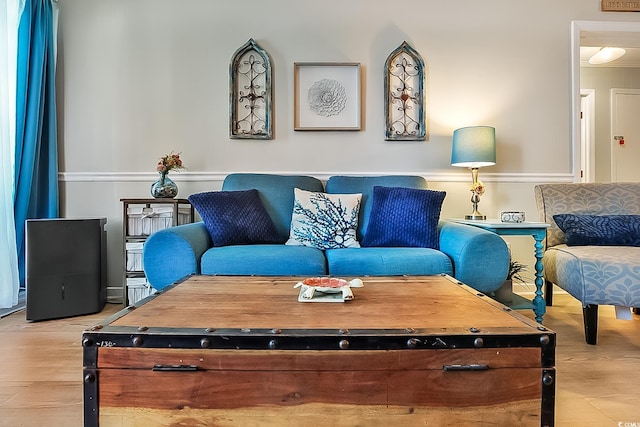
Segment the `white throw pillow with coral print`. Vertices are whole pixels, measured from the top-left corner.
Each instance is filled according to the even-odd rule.
[[[315,247],[321,250],[343,248],[360,248],[356,235],[356,231],[358,223],[358,216],[361,202],[362,194],[332,194],[316,192],[311,192],[295,188],[295,195],[289,239],[285,244],[290,245],[299,245]]]

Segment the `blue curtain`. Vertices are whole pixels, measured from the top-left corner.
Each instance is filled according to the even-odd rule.
[[[14,198],[14,178],[15,118],[15,95],[17,48],[17,33],[20,10],[19,0],[2,0],[0,4],[0,308],[10,308],[18,304],[19,298],[19,278],[16,245],[13,202]]]
[[[53,14],[51,0],[26,0],[20,20],[18,31],[16,99],[16,127],[14,212],[16,229],[16,242],[21,285],[25,283],[25,221],[30,218],[54,218],[58,216],[58,181],[55,88],[55,42],[53,34]]]

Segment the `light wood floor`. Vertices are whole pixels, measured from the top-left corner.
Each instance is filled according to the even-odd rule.
[[[640,425],[640,316],[634,316],[632,321],[616,320],[613,307],[600,307],[598,346],[588,346],[583,339],[581,305],[566,294],[555,294],[553,307],[548,308],[544,324],[557,332],[557,353],[556,426],[597,426]],[[82,425],[82,361],[81,334],[83,330],[109,316],[120,309],[120,305],[108,304],[101,314],[33,323],[26,322],[24,312],[16,313],[0,320],[0,426],[44,427],[49,426],[71,427]],[[533,318],[532,312],[521,312]]]

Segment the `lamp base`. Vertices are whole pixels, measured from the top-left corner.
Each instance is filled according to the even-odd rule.
[[[465,215],[465,220],[486,220],[486,215],[478,214],[468,214],[470,215]]]

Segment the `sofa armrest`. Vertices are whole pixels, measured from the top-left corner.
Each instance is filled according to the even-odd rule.
[[[510,256],[506,243],[501,237],[487,230],[467,225],[451,222],[441,221],[439,225],[440,231],[440,250],[449,256],[452,261],[455,278],[479,291],[487,294],[496,291],[504,282],[508,272]]]
[[[202,221],[169,228],[153,233],[146,241],[143,247],[143,261],[144,271],[151,286],[159,290],[188,275],[200,273],[200,260],[203,253],[213,246],[211,238]]]

